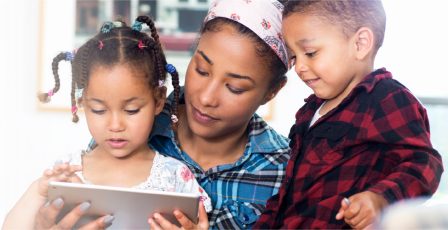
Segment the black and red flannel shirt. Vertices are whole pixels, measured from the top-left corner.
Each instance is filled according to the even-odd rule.
[[[296,122],[290,133],[292,152],[286,171],[286,175],[279,192],[268,201],[266,210],[253,228],[270,228],[309,229],[320,228],[329,229],[350,227],[342,220],[336,220],[335,217],[343,198],[368,190],[382,195],[390,203],[401,199],[422,196],[431,196],[437,189],[443,170],[441,156],[432,146],[430,140],[429,123],[425,109],[406,87],[392,79],[392,75],[383,68],[368,75],[337,107],[320,118],[313,126],[309,127],[310,122],[316,111],[324,101],[311,94],[306,103],[296,114]]]

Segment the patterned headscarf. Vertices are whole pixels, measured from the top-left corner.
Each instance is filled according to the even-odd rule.
[[[288,62],[287,53],[281,32],[282,15],[283,5],[276,0],[214,0],[212,3],[204,22],[209,21],[217,17],[221,17],[233,20],[243,25],[248,28],[256,34],[267,44],[268,44],[281,60],[288,69]]]

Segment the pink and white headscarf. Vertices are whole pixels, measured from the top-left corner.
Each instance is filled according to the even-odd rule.
[[[212,3],[204,22],[206,22],[218,17],[221,17],[233,20],[247,27],[261,38],[264,42],[268,44],[281,60],[288,69],[288,62],[287,53],[281,32],[282,15],[283,5],[276,0],[214,0]]]

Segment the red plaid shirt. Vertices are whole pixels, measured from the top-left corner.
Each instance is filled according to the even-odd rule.
[[[286,170],[286,176],[278,194],[269,199],[266,210],[253,228],[322,228],[329,229],[350,227],[342,220],[335,220],[342,199],[366,190],[381,194],[390,203],[406,198],[432,195],[437,189],[443,169],[440,155],[431,145],[428,119],[425,109],[408,89],[393,79],[391,74],[384,69],[379,69],[366,77],[338,107],[321,117],[313,126],[309,127],[310,121],[317,110],[324,101],[311,94],[305,105],[296,113],[296,122],[290,133],[292,154]]]

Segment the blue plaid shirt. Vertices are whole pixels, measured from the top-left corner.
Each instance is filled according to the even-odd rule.
[[[170,108],[172,97],[169,97],[162,113],[156,117],[153,129],[147,144],[162,154],[170,156],[183,162],[191,169],[199,183],[209,195],[212,201],[213,210],[209,214],[210,229],[250,229],[264,210],[267,200],[277,193],[285,174],[286,165],[290,157],[289,139],[278,134],[270,127],[256,113],[251,119],[248,126],[248,141],[243,156],[233,164],[220,165],[205,171],[183,151],[177,146],[173,131],[170,124]],[[96,146],[93,141],[89,145],[90,150]]]

